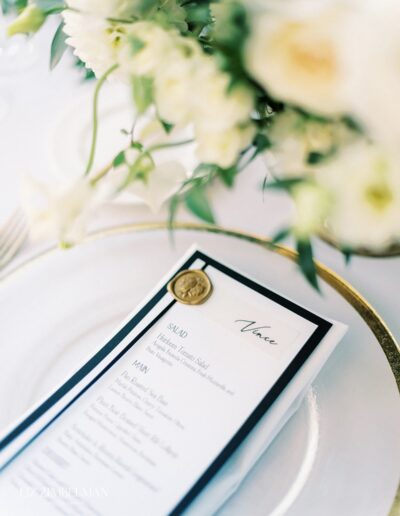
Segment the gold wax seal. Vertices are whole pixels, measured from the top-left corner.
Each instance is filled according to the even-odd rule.
[[[185,304],[194,305],[202,304],[210,297],[213,288],[210,279],[203,270],[191,270],[182,271],[176,275],[172,281],[168,285],[168,290],[178,302]]]

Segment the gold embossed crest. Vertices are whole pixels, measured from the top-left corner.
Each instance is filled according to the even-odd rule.
[[[196,305],[204,303],[210,296],[212,292],[212,285],[210,279],[203,270],[184,270],[177,274],[174,278],[168,285],[168,290],[178,302],[191,305]]]

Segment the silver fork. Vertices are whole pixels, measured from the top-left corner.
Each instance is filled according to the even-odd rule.
[[[21,208],[17,208],[11,215],[1,228],[0,231],[0,269],[6,266],[17,253],[27,238],[29,233],[29,228],[27,219]]]

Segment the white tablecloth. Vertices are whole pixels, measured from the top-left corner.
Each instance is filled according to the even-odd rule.
[[[18,204],[18,187],[21,174],[27,173],[43,179],[51,178],[53,174],[49,151],[50,136],[62,113],[84,90],[88,91],[94,88],[93,82],[83,83],[82,74],[73,68],[71,56],[67,55],[53,72],[49,71],[49,50],[51,38],[56,26],[55,22],[34,37],[34,42],[37,59],[29,68],[13,73],[5,72],[0,63],[0,97],[5,101],[6,113],[0,120],[0,176],[1,182],[0,223]],[[229,190],[217,184],[212,193],[218,224],[266,236],[270,236],[285,224],[292,205],[284,194],[268,193],[262,194],[260,187],[265,171],[263,163],[259,160],[240,175],[233,190]],[[356,287],[376,309],[387,323],[396,337],[400,338],[400,320],[398,316],[400,278],[400,258],[379,259],[356,257],[346,267],[341,254],[324,243],[317,241],[315,248],[317,258],[340,274]],[[93,222],[94,229],[119,224],[165,219],[166,209],[154,216],[145,206],[131,205],[109,205],[103,209]],[[21,260],[37,250],[37,244],[27,241],[16,260]],[[192,220],[191,216],[182,210],[178,215],[178,220]]]

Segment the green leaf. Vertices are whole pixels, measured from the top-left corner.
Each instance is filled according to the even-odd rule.
[[[316,268],[315,263],[313,259],[313,255],[312,246],[310,240],[298,240],[297,243],[298,259],[298,263],[301,270],[305,277],[313,288],[320,292]]]
[[[263,192],[263,203],[264,201],[264,192],[267,188],[268,181],[268,177],[267,174],[266,174],[263,180],[261,188]]]
[[[307,157],[307,163],[311,165],[316,165],[331,157],[335,152],[336,150],[333,146],[330,150],[324,153],[316,152],[310,152]]]
[[[2,13],[5,15],[13,12],[17,13],[21,11],[27,6],[28,2],[28,0],[1,0],[1,4],[0,2]]]
[[[177,0],[163,0],[160,4],[157,11],[153,16],[154,20],[165,28],[169,30],[174,27],[184,34],[187,31],[188,27],[186,20],[186,11],[180,4]]]
[[[197,5],[193,3],[186,7],[186,19],[188,23],[203,26],[211,23],[212,19],[209,5],[204,4],[202,5]]]
[[[128,36],[128,38],[132,54],[133,55],[134,55],[144,48],[146,45],[142,40],[134,36]]]
[[[60,12],[66,8],[66,3],[62,0],[35,0],[35,4],[43,11],[47,14],[54,14]]]
[[[208,223],[214,224],[215,220],[208,200],[206,195],[205,188],[202,184],[197,184],[190,189],[185,195],[185,203],[188,209],[194,214],[201,219]]]
[[[124,151],[120,151],[115,157],[113,161],[113,167],[116,168],[125,163],[125,153]]]
[[[217,170],[218,175],[227,187],[230,188],[234,185],[234,181],[238,171],[236,166],[234,166],[227,168],[223,169],[218,167]]]
[[[158,118],[160,122],[163,127],[164,131],[168,134],[173,130],[174,126],[174,124],[169,123],[165,121],[158,117]]]
[[[67,47],[66,40],[66,35],[63,30],[64,26],[64,22],[61,22],[58,27],[55,33],[51,44],[50,57],[50,70],[54,69],[61,59]]]
[[[168,217],[168,228],[171,229],[175,220],[175,217],[176,213],[181,201],[181,198],[179,194],[176,194],[171,197],[169,204]]]
[[[325,116],[308,111],[303,110],[303,109],[296,106],[297,107],[293,106],[292,107],[296,112],[302,116],[305,121],[311,121],[323,124],[330,124],[332,121],[332,119],[326,116]]]
[[[142,143],[138,141],[133,141],[130,143],[130,147],[135,149],[141,152],[144,150],[144,147]]]
[[[274,244],[280,242],[288,237],[291,233],[291,229],[289,228],[283,228],[274,235],[271,241]]]
[[[133,91],[133,96],[135,104],[139,114],[144,113],[148,107],[152,104],[153,100],[153,83],[151,78],[143,76],[134,76],[132,81]]]
[[[353,254],[352,250],[349,248],[342,248],[342,250],[341,250],[344,257],[345,262],[346,266],[349,265],[352,258]]]
[[[271,143],[267,136],[265,134],[259,133],[255,136],[253,143],[256,148],[257,152],[257,154],[262,152],[267,149],[271,147]]]
[[[214,39],[221,45],[234,50],[236,54],[241,54],[236,50],[243,48],[245,39],[246,39],[249,33],[249,27],[247,17],[247,12],[245,7],[241,2],[233,1],[224,1],[226,2],[212,3],[211,8],[214,20],[213,35]]]
[[[295,186],[299,184],[305,180],[302,178],[289,178],[287,179],[282,179],[276,180],[272,182],[264,182],[263,187],[263,189],[279,189],[289,191]]]
[[[81,60],[78,58],[76,58],[74,65],[77,69],[82,70],[83,70],[84,75],[83,79],[84,81],[88,81],[90,80],[95,79],[95,75],[93,71],[89,68],[87,68],[85,63]]]
[[[343,123],[350,129],[357,133],[362,134],[364,133],[364,129],[360,123],[349,116],[344,116],[342,119]]]
[[[317,164],[324,160],[325,156],[325,155],[319,152],[310,152],[307,157],[307,163],[311,165]]]
[[[135,10],[135,15],[140,18],[146,18],[150,16],[152,12],[152,11],[156,10],[157,7],[159,3],[159,0],[135,0],[134,5],[135,7],[134,12]]]

